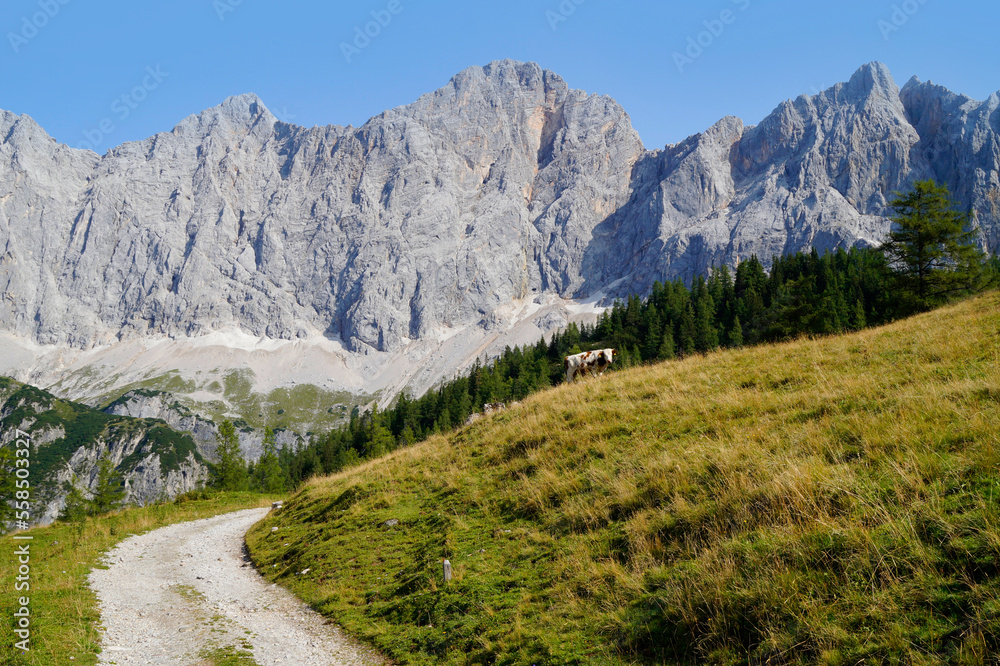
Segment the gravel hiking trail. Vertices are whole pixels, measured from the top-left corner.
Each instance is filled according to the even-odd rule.
[[[243,537],[248,529],[267,514],[269,509],[252,509],[161,528],[143,535],[127,538],[103,557],[107,569],[93,569],[89,576],[89,584],[98,597],[104,631],[100,665],[209,665],[219,662],[264,666],[279,664],[308,666],[385,664],[383,659],[330,624],[286,590],[266,581],[254,568],[245,554]]]

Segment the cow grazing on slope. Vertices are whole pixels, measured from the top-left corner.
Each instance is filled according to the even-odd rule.
[[[615,349],[603,349],[567,356],[564,361],[564,369],[566,373],[566,381],[571,382],[578,376],[584,376],[589,373],[595,373],[600,376],[614,360]]]

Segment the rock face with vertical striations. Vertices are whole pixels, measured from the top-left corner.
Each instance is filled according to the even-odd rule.
[[[417,341],[441,338],[448,331],[504,331],[551,298],[581,301],[645,293],[655,280],[685,277],[756,254],[766,262],[777,253],[879,243],[888,228],[886,201],[915,179],[933,177],[948,185],[963,207],[973,212],[991,250],[1000,247],[1000,124],[997,94],[981,103],[914,79],[901,92],[883,64],[866,65],[845,84],[782,104],[756,127],[727,117],[703,133],[657,151],[646,151],[623,108],[611,99],[570,89],[560,77],[533,64],[504,61],[465,70],[438,91],[373,118],[362,127],[298,127],[278,121],[253,94],[235,97],[147,140],[117,147],[103,156],[59,145],[29,118],[0,111],[0,332],[37,343],[81,350],[138,339],[189,338],[235,328],[256,337],[291,341],[324,338],[342,342],[346,357],[403,354]],[[464,356],[423,357],[428,377],[445,377],[483,349],[471,344]],[[549,326],[566,322],[562,316],[544,318]]]
[[[631,201],[595,229],[594,250],[583,269],[594,289],[623,276],[609,258],[627,255],[629,268],[625,279],[611,293],[618,296],[647,291],[654,280],[693,276],[715,265],[733,265],[754,253],[767,263],[774,256],[817,247],[820,251],[858,244],[878,245],[889,228],[887,202],[916,179],[933,178],[946,183],[964,208],[975,213],[989,247],[999,248],[1000,213],[990,200],[1000,194],[1000,122],[995,94],[985,105],[955,95],[939,87],[912,81],[900,92],[883,64],[864,66],[849,80],[817,95],[784,102],[758,126],[746,128],[738,118],[725,118],[704,133],[643,157],[633,176]]]
[[[171,132],[116,148],[102,158],[56,145],[30,120],[6,114],[0,132],[13,130],[0,153],[0,247],[6,246],[0,278],[9,297],[0,312],[0,327],[43,342],[86,346],[132,336],[159,335],[188,336],[233,325],[259,336],[292,340],[315,328],[345,341],[351,350],[390,350],[443,326],[478,322],[489,327],[493,313],[513,300],[548,291],[572,294],[584,283],[580,268],[592,228],[627,201],[630,173],[644,150],[623,109],[610,99],[569,90],[561,78],[536,66],[503,62],[461,72],[447,87],[373,119],[360,129],[337,127],[306,129],[278,122],[255,96],[244,95],[182,122]]]

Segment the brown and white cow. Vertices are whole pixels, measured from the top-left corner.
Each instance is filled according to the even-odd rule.
[[[584,376],[589,373],[595,373],[600,376],[614,360],[615,349],[603,349],[567,356],[564,361],[564,369],[566,373],[566,381],[571,382],[578,376]]]

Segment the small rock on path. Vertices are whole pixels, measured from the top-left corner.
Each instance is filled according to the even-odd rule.
[[[104,632],[100,665],[188,665],[204,663],[213,654],[238,654],[263,666],[278,664],[310,666],[385,664],[385,660],[347,636],[283,588],[268,583],[245,559],[243,538],[247,530],[268,513],[268,509],[252,509],[166,527],[123,541],[104,556],[109,569],[94,569],[89,576],[90,586],[98,596]]]

